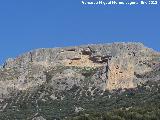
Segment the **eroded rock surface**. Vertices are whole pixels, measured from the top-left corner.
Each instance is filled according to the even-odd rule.
[[[74,47],[60,48],[56,48],[38,49],[24,54],[14,59],[8,59],[1,69],[0,72],[0,83],[1,93],[8,93],[8,89],[25,90],[35,86],[44,84],[48,80],[48,76],[56,88],[55,81],[61,82],[62,81],[68,83],[61,86],[66,86],[62,89],[65,90],[69,85],[73,85],[75,84],[82,87],[84,85],[80,81],[84,81],[86,78],[91,80],[93,85],[97,87],[98,86],[103,90],[107,89],[112,90],[112,89],[127,88],[131,88],[136,87],[137,84],[144,81],[138,77],[146,73],[148,73],[154,70],[154,66],[158,66],[160,62],[159,58],[160,54],[146,47],[140,43],[115,43],[111,44],[107,44],[93,45]],[[93,71],[95,72],[90,75],[84,74],[82,70],[89,73]],[[88,71],[83,68],[88,68]],[[45,73],[50,73],[50,77],[48,74]],[[91,69],[96,69],[95,71]]]
[[[103,95],[103,91],[109,90],[110,91],[117,89],[135,88],[138,85],[145,83],[147,81],[153,81],[160,80],[160,53],[146,47],[140,43],[115,43],[111,44],[90,45],[74,47],[60,48],[45,48],[34,50],[19,56],[14,59],[8,59],[2,67],[0,67],[0,111],[10,110],[10,109],[19,111],[19,109],[24,109],[28,105],[34,103],[34,108],[30,108],[31,110],[36,109],[36,111],[32,111],[31,116],[26,119],[43,119],[43,117],[39,116],[40,110],[39,105],[50,104],[47,102],[59,100],[62,101],[66,99],[71,99],[64,95],[66,94],[70,95],[70,93],[64,93],[68,91],[75,95],[70,97],[75,100],[79,101],[85,96],[95,96],[97,94]],[[80,106],[74,106],[73,110],[79,111]],[[92,98],[94,101],[94,97]]]

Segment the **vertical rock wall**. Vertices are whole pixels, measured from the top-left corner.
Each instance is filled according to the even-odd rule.
[[[123,88],[131,88],[135,86],[133,86],[134,70],[134,64],[132,60],[127,56],[123,55],[125,56],[119,56],[121,57],[114,58],[110,61],[108,66],[109,66],[108,76],[108,80],[106,88],[110,90],[114,89]]]

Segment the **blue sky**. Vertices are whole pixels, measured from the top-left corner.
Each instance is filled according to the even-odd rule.
[[[23,53],[33,49],[40,48],[45,48],[58,47],[79,45],[86,44],[106,43],[122,41],[125,42],[129,41],[142,42],[147,46],[159,51],[160,49],[160,5],[156,6],[107,6],[85,6],[81,4],[81,0],[1,0],[0,3],[0,64],[4,63],[4,60],[10,57],[15,57]]]

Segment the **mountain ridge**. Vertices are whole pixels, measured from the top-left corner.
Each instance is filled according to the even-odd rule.
[[[37,51],[43,49],[58,49],[69,48],[80,47],[93,46],[104,45],[119,44],[135,44],[139,45],[137,44],[144,46],[145,48],[145,45],[143,43],[139,42],[115,42],[111,43],[105,43],[91,44],[86,44],[75,46],[70,46],[60,47],[46,48],[38,48],[30,50],[20,54],[21,55],[19,55],[15,57],[11,57],[7,58],[7,60],[0,65],[3,66],[6,61],[7,63],[8,59],[15,59],[16,59],[16,58],[28,53],[31,52]],[[156,52],[159,53],[159,51],[157,50],[152,49],[154,48],[149,48],[147,49],[151,49],[151,50]]]
[[[23,111],[27,109],[33,112],[32,110],[36,110],[36,113],[41,113],[39,109],[43,109],[43,105],[47,105],[46,101],[47,102],[56,104],[56,101],[61,102],[67,107],[67,104],[74,105],[74,107],[68,106],[70,110],[68,111],[67,108],[63,107],[64,111],[63,117],[67,115],[66,111],[74,113],[73,110],[78,111],[83,111],[90,104],[83,106],[83,100],[84,102],[95,100],[94,98],[99,99],[96,97],[104,96],[108,90],[107,95],[115,91],[126,91],[134,89],[136,90],[138,86],[145,84],[149,81],[156,82],[160,80],[160,53],[150,48],[145,47],[142,43],[122,43],[104,44],[79,46],[60,48],[56,48],[38,49],[25,53],[14,59],[10,59],[6,61],[6,62],[0,70],[0,106],[2,112],[7,111],[11,109],[13,110],[15,106],[17,110]],[[77,107],[74,100],[80,101],[76,104],[82,103],[82,106]],[[40,107],[33,108],[35,105]],[[29,109],[26,104],[30,105]],[[53,114],[55,115],[57,117],[58,113]],[[24,110],[23,105],[26,105]],[[86,100],[82,97],[85,96]],[[57,107],[54,104],[53,107]],[[11,114],[15,116],[15,113]],[[32,104],[32,100],[33,102],[33,107]],[[67,103],[64,101],[68,101]],[[29,117],[35,118],[31,116]]]

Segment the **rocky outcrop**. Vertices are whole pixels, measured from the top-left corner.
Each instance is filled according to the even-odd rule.
[[[134,68],[135,64],[134,66],[134,61],[127,55],[123,55],[116,58],[113,58],[112,61],[111,60],[108,66],[109,67],[108,76],[108,82],[106,88],[106,89],[113,90],[111,89],[123,88],[121,89],[126,88],[132,88],[136,86],[133,85],[134,73],[135,69]]]
[[[155,70],[156,66],[160,65],[160,54],[151,49],[146,47],[140,43],[112,43],[114,44],[109,44],[89,45],[76,47],[58,48],[53,48],[39,49],[31,51],[20,56],[14,59],[8,59],[0,70],[0,91],[1,97],[10,94],[10,91],[17,90],[26,90],[41,85],[46,84],[50,84],[56,90],[62,90],[71,89],[75,85],[82,87],[86,86],[91,87],[95,87],[102,90],[110,90],[122,88],[131,88],[136,87],[140,82],[146,81],[139,77],[139,76],[150,73]]]
[[[120,96],[126,90],[125,96],[132,94],[132,89],[141,93],[144,88],[138,89],[140,85],[144,85],[146,83],[155,81],[156,82],[160,80],[160,53],[146,47],[140,43],[114,43],[112,44],[108,44],[90,45],[74,47],[37,49],[19,56],[14,59],[8,59],[2,67],[0,67],[0,114],[1,119],[30,119],[34,120],[57,119],[64,118],[70,114],[78,113],[87,110],[86,108],[91,108],[96,105],[97,107],[102,106],[106,109],[111,109],[105,106],[110,106],[118,101],[112,102],[111,98],[117,99],[114,94],[118,94]],[[146,86],[147,90],[151,90],[151,86]],[[125,103],[120,102],[123,106],[127,104]],[[101,103],[105,103],[104,107]],[[157,89],[154,90],[158,93]],[[132,106],[133,104],[129,102]]]

